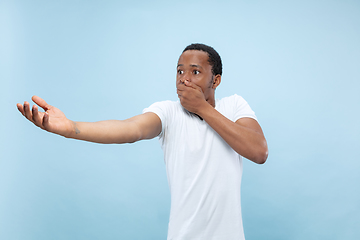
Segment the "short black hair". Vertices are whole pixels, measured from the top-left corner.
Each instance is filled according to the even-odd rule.
[[[183,51],[183,54],[185,51],[192,50],[196,50],[203,51],[207,53],[209,57],[208,60],[209,63],[212,67],[212,72],[215,76],[219,74],[222,75],[222,62],[220,56],[216,50],[210,46],[203,44],[197,43],[193,43],[185,48]]]

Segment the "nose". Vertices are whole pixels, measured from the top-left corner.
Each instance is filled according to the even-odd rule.
[[[181,77],[180,82],[183,83],[187,80],[187,81],[191,81],[190,74],[188,72],[184,72]]]

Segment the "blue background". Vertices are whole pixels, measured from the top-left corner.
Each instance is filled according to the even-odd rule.
[[[141,113],[142,109],[156,101],[177,99],[175,85],[176,63],[183,48],[193,42],[205,43],[214,47],[222,56],[224,68],[222,82],[216,93],[217,99],[237,93],[245,98],[256,113],[268,141],[270,153],[267,163],[259,166],[245,159],[242,192],[242,203],[245,234],[247,239],[357,239],[360,235],[360,163],[359,159],[360,61],[360,2],[355,0],[331,1],[83,1],[40,1],[0,0],[0,78],[1,82],[0,155],[0,239],[8,240],[25,239],[166,239],[170,202],[170,198],[161,148],[156,139],[126,145],[103,145],[66,139],[40,130],[21,116],[14,105],[18,102],[29,101],[32,95],[37,95],[64,111],[68,118],[78,121],[95,121],[109,119],[124,119]]]

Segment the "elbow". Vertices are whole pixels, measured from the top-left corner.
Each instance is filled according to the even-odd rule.
[[[133,123],[131,129],[130,126],[128,132],[127,130],[126,143],[134,143],[136,142],[144,139],[141,129],[137,124]]]
[[[264,164],[266,161],[268,157],[268,148],[266,142],[267,141],[265,141],[263,149],[260,152],[257,160],[259,161],[256,163],[260,164]]]
[[[142,140],[142,136],[140,131],[136,131],[138,130],[136,129],[133,131],[129,131],[124,134],[120,137],[118,137],[115,139],[114,139],[113,143],[119,144],[123,144],[127,143],[131,144],[136,142],[140,140]]]
[[[266,148],[264,149],[255,151],[251,154],[247,155],[242,155],[242,156],[253,162],[257,164],[264,164],[266,161],[268,157],[268,149]],[[239,154],[241,155],[240,153]]]
[[[268,157],[268,151],[266,148],[266,151],[264,151],[259,154],[258,155],[255,160],[254,162],[256,162],[258,164],[264,164],[266,161]]]
[[[266,142],[264,142],[263,146],[258,150],[256,155],[254,156],[253,161],[254,162],[258,164],[264,164],[266,161],[268,157],[268,148]]]

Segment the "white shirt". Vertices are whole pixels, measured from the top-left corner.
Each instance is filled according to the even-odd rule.
[[[186,111],[179,102],[164,101],[152,104],[149,108],[145,108],[143,112],[153,112],[161,118],[162,128],[159,138],[163,151],[171,197],[171,208],[167,240],[244,240],[243,227],[241,213],[240,190],[242,171],[242,158],[204,121],[197,116]],[[256,120],[256,116],[246,101],[238,95],[234,95],[216,101],[215,109],[229,119],[235,122],[240,118],[248,117]]]

